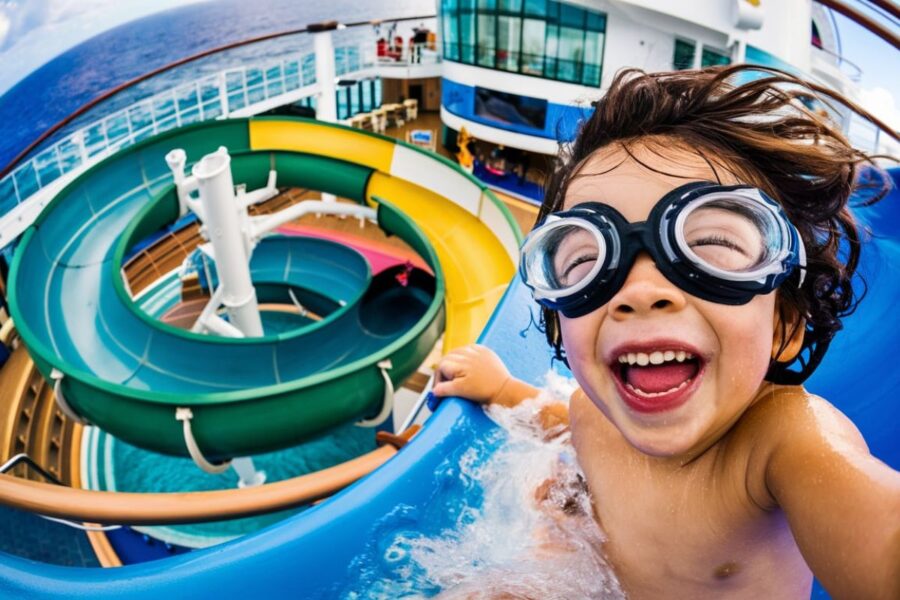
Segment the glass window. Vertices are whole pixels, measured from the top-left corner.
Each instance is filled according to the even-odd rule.
[[[499,8],[501,12],[509,12],[518,14],[521,13],[522,5],[522,0],[499,0]]]
[[[545,16],[547,13],[547,0],[525,0],[524,5],[525,14],[532,16]]]
[[[600,63],[601,65],[600,51],[602,38],[603,34],[589,31],[585,34],[584,53],[584,60],[582,76],[582,82],[584,85],[595,86],[599,86]]]
[[[444,48],[443,53],[444,57],[450,60],[459,60],[458,25],[456,13],[445,12],[441,17],[443,33],[442,33]]]
[[[696,48],[694,43],[676,38],[675,43],[673,61],[673,68],[676,70],[681,70],[693,68]]]
[[[341,120],[349,118],[348,96],[346,87],[338,87],[336,91],[337,114],[337,118]]]
[[[557,76],[557,62],[556,58],[558,54],[559,42],[559,26],[547,24],[546,29],[545,60],[544,76],[550,78],[555,79]]]
[[[382,104],[382,82],[380,78],[376,78],[374,81],[374,103],[376,107],[380,107]]]
[[[543,76],[543,65],[545,50],[546,22],[542,20],[532,19],[524,19],[522,27],[522,55],[521,72],[532,75]]]
[[[583,29],[584,27],[584,21],[585,11],[581,8],[568,4],[560,4],[560,21],[561,25],[574,28]]]
[[[478,13],[478,37],[477,41],[478,45],[478,65],[482,66],[491,67],[495,67],[495,42],[496,38],[495,25],[496,21],[494,15]]]
[[[519,59],[521,27],[521,19],[518,17],[512,17],[500,16],[498,19],[498,46],[496,54],[497,68],[517,72],[519,71]]]
[[[606,14],[566,2],[551,0],[440,0],[444,58],[478,66],[580,83],[592,86],[599,85],[602,67]]]
[[[560,27],[559,34],[559,47],[557,71],[557,78],[566,81],[579,81],[580,77],[580,69],[584,54],[584,39],[585,33],[582,29],[578,29],[567,27]]]
[[[350,96],[349,105],[349,111],[350,115],[357,114],[355,113],[361,112],[360,103],[360,95],[359,84],[355,84],[348,87]]]
[[[604,14],[592,11],[586,11],[586,30],[593,31],[605,32],[606,18]]]
[[[730,64],[731,60],[729,55],[725,52],[705,47],[704,46],[701,57],[701,66],[703,67],[719,65],[725,65]]]
[[[370,112],[374,108],[372,100],[372,80],[365,80],[361,82],[361,100],[362,104],[361,109],[364,112]]]
[[[459,16],[460,54],[462,63],[475,64],[475,12],[461,12]]]

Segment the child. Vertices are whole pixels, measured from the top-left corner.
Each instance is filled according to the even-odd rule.
[[[547,338],[581,385],[568,403],[540,413],[547,429],[570,422],[573,445],[593,499],[594,516],[609,538],[603,549],[629,598],[809,598],[813,572],[835,598],[900,598],[900,475],[873,457],[854,425],[832,405],[801,388],[856,301],[851,284],[860,251],[859,232],[847,206],[858,166],[867,157],[852,148],[834,127],[796,100],[811,93],[842,103],[838,95],[775,70],[739,66],[702,71],[648,74],[632,69],[618,75],[550,180],[536,228],[523,243],[521,274],[543,309]],[[483,346],[471,346],[448,353],[439,366],[435,394],[511,406],[538,393],[534,387],[511,377],[499,358]],[[750,82],[737,86],[730,83],[749,74]]]

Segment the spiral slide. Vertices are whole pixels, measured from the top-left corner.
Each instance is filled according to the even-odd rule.
[[[163,453],[187,455],[182,423],[175,419],[177,407],[191,407],[193,434],[203,452],[212,459],[255,454],[295,444],[335,425],[379,412],[388,375],[396,385],[419,365],[440,335],[444,314],[444,275],[446,280],[447,348],[474,340],[513,272],[519,233],[507,211],[486,189],[448,163],[389,139],[319,122],[276,118],[205,123],[163,134],[125,150],[96,166],[64,189],[23,237],[11,272],[10,305],[21,336],[45,378],[53,378],[73,409],[92,423],[133,444]],[[377,206],[380,226],[412,246],[436,275],[435,284],[399,286],[372,277],[364,260],[344,253],[324,265],[321,259],[338,250],[319,251],[315,260],[303,262],[300,237],[262,240],[255,259],[265,292],[287,297],[289,288],[315,309],[327,304],[327,318],[294,331],[243,340],[193,334],[151,319],[137,307],[126,290],[120,267],[129,248],[178,217],[178,200],[163,156],[172,148],[184,148],[193,161],[223,145],[231,151],[234,180],[252,190],[263,186],[270,169],[277,171],[279,185],[317,189]],[[327,298],[316,288],[344,287]],[[396,165],[412,163],[416,171],[407,173]],[[432,192],[432,181],[450,186]]]

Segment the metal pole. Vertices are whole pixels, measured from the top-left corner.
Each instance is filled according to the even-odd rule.
[[[200,201],[204,214],[204,224],[213,247],[220,286],[224,287],[222,300],[232,323],[248,337],[258,337],[264,335],[256,295],[250,275],[246,236],[235,196],[228,152],[223,146],[217,152],[204,156],[191,170],[198,183]]]

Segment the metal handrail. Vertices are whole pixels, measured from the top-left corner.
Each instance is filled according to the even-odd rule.
[[[23,452],[14,456],[2,465],[0,465],[0,473],[6,473],[20,464],[25,464],[53,484],[65,487],[61,480],[50,473],[28,455]],[[122,525],[100,525],[84,524],[69,520],[36,513],[38,516],[50,521],[62,524],[82,531],[95,532],[105,532],[120,529]]]
[[[6,473],[20,464],[24,463],[46,479],[51,482],[58,485],[65,485],[57,477],[50,473],[28,455],[24,453],[19,453],[0,466],[0,473]]]
[[[852,68],[854,72],[846,74],[855,82],[859,82],[863,73],[862,68],[839,53],[827,49],[819,46],[813,46],[817,50],[838,60],[838,66],[846,64]]]

